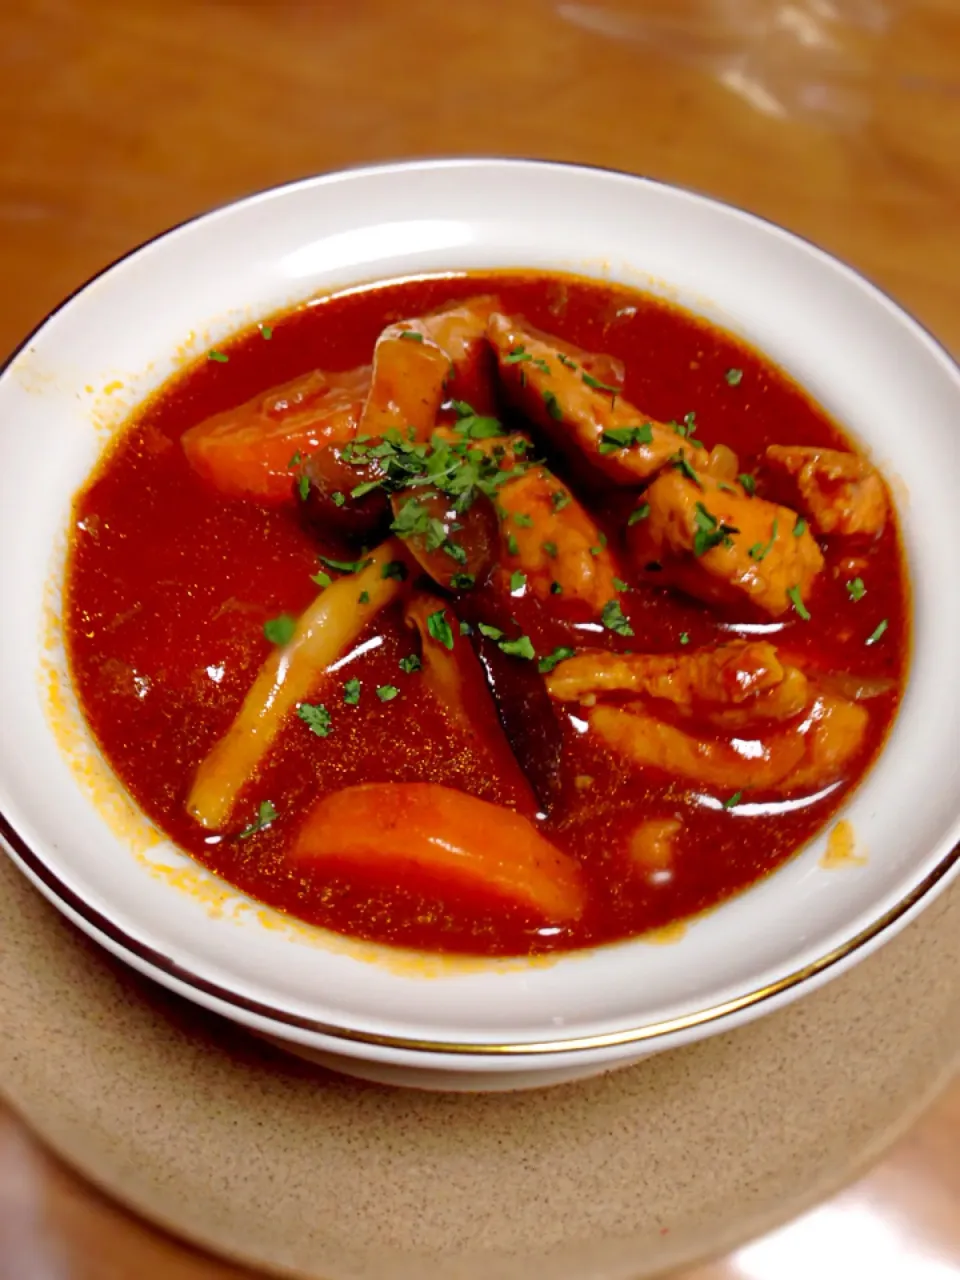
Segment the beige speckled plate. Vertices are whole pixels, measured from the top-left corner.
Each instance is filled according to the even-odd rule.
[[[906,1126],[960,1064],[960,881],[883,951],[825,989],[749,1027],[586,1083],[518,1095],[458,1096],[392,1091],[330,1076],[283,1057],[124,971],[58,917],[0,855],[0,1089],[60,1154],[110,1192],[154,1220],[220,1253],[275,1271],[326,1280],[639,1280],[726,1248],[807,1206],[855,1174]]]

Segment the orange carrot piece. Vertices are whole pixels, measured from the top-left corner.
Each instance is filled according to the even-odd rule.
[[[482,890],[551,921],[574,920],[583,912],[584,892],[577,863],[541,836],[531,822],[515,812],[434,783],[384,783],[353,786],[326,796],[317,804],[301,829],[291,855],[303,863],[352,865],[381,877],[386,885],[401,883],[405,874],[428,873],[433,883],[448,883],[451,889]]]

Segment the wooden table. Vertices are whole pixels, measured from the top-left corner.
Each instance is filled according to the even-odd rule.
[[[543,156],[617,166],[696,186],[788,225],[856,264],[905,303],[955,350],[960,350],[960,164],[960,12],[953,0],[713,3],[691,0],[556,0],[354,0],[346,6],[316,0],[19,0],[0,15],[0,354],[13,346],[63,295],[136,242],[201,209],[288,178],[358,161],[430,153],[500,153]],[[728,1261],[693,1272],[686,1280],[791,1280],[795,1276],[940,1279],[960,1271],[960,1086],[956,1088],[871,1177],[832,1203]],[[0,1111],[0,1280],[220,1280],[240,1273],[191,1252],[122,1213],[47,1156],[13,1118]]]

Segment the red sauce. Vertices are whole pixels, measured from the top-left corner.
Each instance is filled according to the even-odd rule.
[[[147,815],[178,844],[211,869],[264,903],[345,934],[433,950],[499,954],[571,949],[636,935],[707,908],[770,873],[822,827],[879,751],[897,708],[908,653],[908,594],[895,522],[867,549],[869,592],[859,603],[850,601],[839,564],[846,550],[822,541],[828,561],[809,603],[811,621],[786,620],[788,643],[836,671],[897,680],[897,690],[869,700],[870,731],[847,776],[824,797],[802,805],[751,792],[749,805],[719,811],[696,803],[696,788],[653,769],[631,770],[597,746],[566,711],[562,799],[543,832],[582,865],[588,906],[577,924],[549,929],[515,909],[477,895],[438,898],[434,886],[413,880],[387,889],[336,874],[310,875],[284,855],[311,803],[330,791],[363,781],[435,780],[497,802],[503,798],[468,736],[456,730],[397,663],[413,646],[396,608],[384,613],[364,639],[375,643],[336,677],[401,687],[392,703],[365,696],[357,706],[341,705],[337,683],[325,698],[334,715],[334,732],[322,740],[291,716],[264,767],[241,794],[227,834],[212,837],[187,815],[184,804],[196,767],[230,724],[269,649],[262,624],[279,613],[298,613],[314,598],[318,551],[349,558],[356,550],[304,531],[296,510],[226,500],[193,474],[177,441],[185,428],[312,368],[345,369],[367,362],[382,325],[478,292],[497,291],[507,308],[586,350],[607,352],[627,363],[626,397],[660,420],[679,419],[694,409],[703,444],[729,443],[749,471],[770,442],[850,447],[835,424],[770,361],[717,328],[648,295],[573,278],[500,273],[414,280],[325,298],[275,320],[269,342],[256,328],[227,347],[228,362],[202,361],[174,378],[134,419],[76,500],[76,528],[67,577],[67,638],[74,679],[86,717],[110,764]],[[636,651],[676,651],[685,632],[692,648],[730,638],[729,626],[746,618],[650,586],[624,597]],[[684,826],[671,876],[657,880],[638,876],[626,853],[630,832],[645,817],[682,815]],[[570,628],[520,600],[516,617],[541,653],[571,641]],[[615,546],[620,534],[603,497],[580,494]],[[237,840],[267,798],[279,818],[259,834]],[[623,648],[626,644],[608,631],[588,643]],[[865,644],[883,618],[889,622],[882,643]],[[734,388],[724,376],[733,367],[744,373]]]

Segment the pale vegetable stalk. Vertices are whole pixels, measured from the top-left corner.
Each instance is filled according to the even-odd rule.
[[[301,616],[291,641],[271,654],[261,669],[233,724],[199,766],[187,804],[188,812],[205,827],[218,830],[227,820],[238,794],[265,757],[287,714],[311,692],[321,674],[353,643],[369,622],[404,590],[398,578],[382,576],[385,565],[398,558],[406,565],[407,557],[400,541],[391,538],[371,553],[369,564],[359,572],[338,580],[323,591]]]

